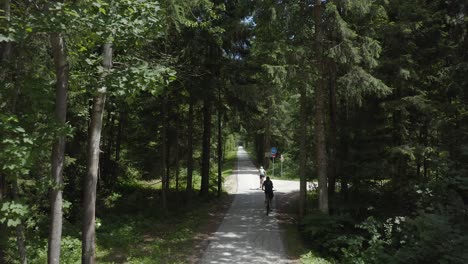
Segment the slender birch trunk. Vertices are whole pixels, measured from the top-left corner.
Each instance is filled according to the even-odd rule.
[[[63,173],[65,154],[65,149],[66,137],[62,135],[57,137],[52,150],[52,169],[51,173],[53,185],[50,191],[51,207],[51,214],[49,239],[48,248],[48,264],[56,264],[60,263],[60,252],[62,229],[62,218],[63,214],[62,209],[63,201],[62,197]],[[66,122],[67,104],[67,99],[69,72],[69,68],[66,53],[65,43],[62,37],[59,33],[52,33],[50,36],[57,80],[56,86],[55,115],[56,120],[59,126],[64,126]]]
[[[220,111],[221,105],[221,89],[219,86],[218,91],[218,109],[217,113],[218,129],[218,143],[217,147],[218,161],[218,183],[217,198],[221,197],[222,187],[222,134],[221,113],[221,109]]]
[[[27,264],[26,244],[25,242],[24,227],[22,222],[16,226],[17,244],[17,246],[19,251],[20,263],[23,264]],[[18,179],[13,180],[13,186],[12,193],[14,201],[19,199],[19,194]]]
[[[336,89],[336,68],[334,63],[332,62],[330,66],[330,75],[329,73],[330,83],[329,97],[330,103],[330,141],[329,153],[328,186],[328,191],[329,197],[333,204],[333,198],[335,195],[336,184],[337,166],[337,131],[338,127],[337,122],[337,112]]]
[[[194,100],[192,95],[190,95],[189,111],[188,122],[188,141],[187,162],[187,175],[186,192],[186,196],[187,198],[191,195],[193,187],[193,131],[194,123]]]
[[[102,128],[102,122],[106,97],[106,87],[104,86],[97,89],[96,93],[93,98],[89,136],[88,149],[87,171],[87,175],[84,182],[84,203],[83,207],[84,213],[83,220],[82,243],[82,264],[95,264],[95,219],[96,191],[99,163],[100,143]],[[112,67],[112,43],[106,43],[103,47],[103,62],[104,72],[102,77],[103,81]]]
[[[11,42],[1,42],[1,62],[0,79],[5,80],[8,73],[8,65],[11,55]],[[6,224],[0,223],[0,263],[6,263],[5,257],[7,244],[8,236],[8,230]],[[6,29],[9,25],[10,17],[10,0],[1,0],[1,9],[5,12],[3,13],[4,19],[4,25]],[[0,172],[0,204],[6,197],[7,185],[6,175]]]
[[[15,73],[13,79],[15,89],[11,106],[11,113],[15,114],[19,96],[21,91],[21,84],[19,76],[24,69],[22,63],[24,59],[22,56],[22,47],[20,47],[18,56],[15,62]],[[19,253],[20,261],[21,264],[27,264],[26,244],[24,232],[24,226],[22,220],[15,228],[17,241],[16,240]],[[20,195],[20,191],[18,183],[18,177],[14,177],[12,181],[12,188],[11,192],[14,200],[19,200]],[[12,55],[10,54],[6,57],[8,58]],[[11,49],[9,52],[11,53]]]
[[[176,122],[175,141],[175,181],[176,181],[175,185],[177,193],[179,192],[180,172],[180,151],[179,140],[181,127],[180,120],[180,113],[178,109],[176,116]]]
[[[209,191],[209,184],[210,162],[210,157],[211,135],[211,103],[207,95],[205,95],[203,110],[203,127],[202,160],[202,174],[200,194],[202,196],[207,196]]]
[[[306,88],[304,84],[300,84],[300,117],[301,123],[299,136],[300,134],[300,166],[299,170],[300,176],[300,184],[299,207],[299,214],[302,219],[306,213],[307,188],[306,185],[307,147],[307,97]]]
[[[126,112],[122,111],[120,112],[119,113],[118,130],[117,135],[115,151],[115,156],[116,166],[120,165],[119,164],[120,158],[121,148],[123,133],[124,125],[126,118]],[[116,169],[117,173],[119,171],[119,167],[117,167]]]
[[[161,115],[164,122],[163,122],[161,130],[161,139],[160,137],[161,143],[161,175],[162,179],[161,194],[162,206],[161,204],[164,214],[167,210],[167,181],[168,173],[166,170],[168,167],[167,160],[168,152],[167,154],[166,129],[166,125],[167,119],[166,121],[167,109],[166,97],[167,96],[163,95],[162,100],[162,106]]]
[[[0,263],[5,263],[6,261],[6,257],[5,255],[7,244],[8,235],[7,234],[8,232],[6,224],[4,224],[0,223]],[[6,195],[6,182],[5,180],[6,178],[4,174],[0,173],[0,204],[5,199]]]

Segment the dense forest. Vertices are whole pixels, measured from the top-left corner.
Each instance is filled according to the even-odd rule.
[[[468,263],[468,4],[467,0],[257,0],[84,0],[78,1],[0,0],[0,263],[185,263],[182,252],[175,253],[164,242],[193,236],[192,227],[202,222],[225,194],[223,183],[233,167],[237,145],[243,144],[257,164],[272,170],[271,159],[264,154],[275,146],[285,159],[284,178],[300,180],[300,189],[296,206],[297,226],[306,250],[300,258],[303,263]],[[138,243],[147,231],[158,229],[151,234],[152,248],[136,253]],[[307,182],[318,181],[318,190],[309,189]]]

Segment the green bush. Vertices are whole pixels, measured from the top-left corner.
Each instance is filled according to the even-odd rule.
[[[77,238],[67,236],[62,238],[61,259],[61,263],[81,263],[81,240]]]
[[[343,233],[347,233],[352,228],[354,224],[352,220],[349,216],[345,215],[337,216],[328,216],[323,214],[319,212],[315,212],[306,216],[303,220],[301,224],[301,228],[306,240],[310,242],[314,249],[318,250],[318,252],[328,255],[332,253],[330,250],[329,243],[340,237]]]
[[[300,260],[302,264],[328,264],[332,263],[325,259],[315,256],[316,255],[311,252],[305,253],[307,254],[302,255]]]
[[[437,214],[420,214],[416,218],[408,220],[407,224],[403,226],[403,233],[407,234],[398,241],[399,247],[396,251],[395,258],[398,263],[468,263],[468,253],[466,250],[468,247],[468,236],[464,227],[453,222],[449,216]]]

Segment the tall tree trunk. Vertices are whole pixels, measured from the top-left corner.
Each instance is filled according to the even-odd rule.
[[[11,106],[11,113],[15,114],[18,100],[21,90],[21,78],[18,77],[24,69],[22,63],[24,60],[22,53],[23,47],[18,47],[19,53],[16,59],[15,64],[15,71],[13,79],[14,85],[14,92],[12,101]],[[15,228],[17,240],[16,239],[21,264],[27,264],[27,259],[26,248],[24,230],[23,222],[21,221]],[[19,191],[18,182],[18,178],[16,175],[12,181],[12,188],[11,192],[14,200],[19,200],[20,195]],[[11,48],[6,56],[8,60],[11,55]],[[5,182],[7,181],[5,178]]]
[[[16,228],[17,241],[17,245],[19,249],[20,259],[20,263],[23,264],[27,264],[26,246],[25,243],[24,229],[23,224],[19,224]]]
[[[25,239],[23,223],[22,222],[16,226],[17,243],[18,251],[19,249],[20,263],[22,264],[26,264],[27,262]],[[19,193],[18,180],[17,178],[13,180],[13,186],[12,193],[14,200],[18,200],[19,198]]]
[[[63,202],[62,198],[63,174],[65,155],[65,151],[66,137],[62,135],[57,137],[52,150],[52,179],[53,185],[50,191],[51,198],[51,214],[49,239],[48,248],[48,264],[56,264],[60,263],[60,251],[62,228],[62,218],[63,214],[62,209]],[[66,49],[64,41],[59,33],[51,33],[50,38],[52,46],[52,50],[56,72],[57,83],[56,86],[55,113],[55,117],[59,126],[65,126],[67,110],[67,99],[69,72],[69,68],[66,53]]]
[[[97,89],[96,93],[93,98],[93,102],[91,115],[91,119],[89,131],[88,147],[87,170],[87,174],[84,182],[83,197],[84,201],[83,208],[84,212],[83,219],[82,242],[82,264],[95,264],[95,220],[96,190],[99,164],[100,144],[102,128],[102,123],[106,97],[106,89],[104,85],[103,87]],[[104,72],[102,77],[103,81],[112,67],[112,43],[106,43],[103,47],[103,62]]]
[[[171,148],[169,140],[167,138],[167,127],[165,127],[166,133],[165,132],[166,138],[166,162],[165,169],[166,167],[165,180],[165,184],[164,186],[166,194],[169,193],[170,185],[170,175],[171,161],[170,163],[171,157]],[[165,123],[164,121],[164,126],[168,125],[167,124],[167,120]]]
[[[4,17],[4,28],[8,28],[10,23],[11,17],[11,15],[10,0],[2,0],[1,8],[3,12],[2,16]],[[12,51],[12,42],[10,41],[4,41],[6,42],[1,42],[1,56],[2,62],[7,62],[10,60]]]
[[[217,185],[218,183],[217,196],[218,198],[221,197],[222,187],[222,134],[221,113],[221,89],[219,86],[218,91],[218,109],[217,113],[218,129],[217,151],[218,157],[218,180]]]
[[[324,77],[322,37],[321,27],[322,21],[322,13],[321,0],[315,0],[314,12],[315,28],[315,48],[317,52],[317,65],[320,77],[316,84],[315,95],[315,132],[316,146],[315,144],[316,167],[318,179],[319,191],[319,210],[325,214],[329,214],[328,199],[327,176],[327,165],[325,131],[325,119],[326,113],[325,106],[326,94],[323,79]]]
[[[177,111],[176,122],[175,141],[175,181],[176,181],[175,185],[177,193],[178,193],[179,189],[179,178],[180,166],[179,155],[180,149],[179,145],[180,127],[180,122],[179,111]]]
[[[107,134],[107,138],[106,143],[104,155],[105,155],[104,164],[101,165],[103,173],[102,177],[106,184],[110,187],[112,186],[113,178],[115,177],[114,175],[115,167],[112,160],[112,154],[114,139],[114,131],[115,115],[111,113],[111,111],[108,112],[108,117],[106,125]]]
[[[1,61],[2,69],[0,72],[0,78],[3,82],[8,74],[9,62],[11,55],[11,42],[1,42]],[[7,236],[8,230],[6,224],[0,223],[0,263],[6,263],[6,251],[8,235]],[[1,0],[1,9],[5,11],[3,13],[5,24],[5,28],[7,28],[10,20],[10,0]],[[6,197],[6,175],[0,172],[0,205]]]
[[[6,251],[8,235],[8,230],[6,224],[4,224],[0,223],[0,263],[6,263]],[[0,172],[0,202],[1,204],[6,197],[6,183],[5,179],[6,179],[5,175]]]
[[[300,134],[299,132],[300,138],[300,162],[299,166],[300,184],[299,207],[299,214],[302,219],[306,213],[307,188],[306,180],[307,152],[307,94],[305,85],[300,84]]]
[[[267,114],[265,118],[265,132],[263,140],[263,151],[261,154],[263,158],[264,162],[263,165],[265,169],[269,169],[270,161],[270,156],[266,157],[265,158],[265,153],[269,153],[271,150],[271,122],[272,108],[273,102],[271,97],[269,97],[267,105],[268,109],[267,110]]]
[[[429,122],[427,118],[426,118],[424,122],[424,125],[422,129],[423,131],[423,136],[422,140],[424,148],[426,148],[429,144],[428,138],[429,134]],[[426,185],[428,182],[428,161],[425,153],[424,152],[422,157],[423,159],[423,183]]]
[[[168,168],[167,159],[167,143],[166,128],[167,118],[166,120],[167,112],[167,107],[166,96],[167,95],[163,94],[162,101],[162,109],[161,114],[163,122],[161,129],[161,140],[161,174],[162,180],[161,193],[161,197],[162,207],[163,213],[166,213],[167,209],[167,176],[168,172],[166,170],[167,166]]]
[[[115,156],[116,166],[118,166],[120,160],[121,148],[123,133],[123,129],[125,125],[126,116],[126,112],[121,111],[120,113],[119,111],[119,120],[117,136],[116,143],[115,152]],[[119,171],[118,167],[115,171]]]
[[[336,89],[336,69],[335,65],[332,61],[329,68],[330,88],[329,92],[330,108],[330,136],[329,144],[328,181],[328,191],[329,197],[332,201],[335,194],[336,179],[337,165],[336,159],[337,143],[337,112]]]
[[[202,166],[201,185],[200,196],[207,196],[209,191],[210,156],[211,134],[211,103],[207,94],[204,99],[203,112],[203,133],[202,156]]]
[[[188,124],[188,143],[187,160],[187,172],[186,193],[187,198],[191,195],[193,187],[193,138],[194,116],[194,100],[192,95],[190,95],[189,109]]]
[[[339,174],[341,186],[340,193],[343,200],[348,201],[348,193],[349,195],[348,188],[349,176],[351,172],[346,170],[344,164],[348,162],[349,157],[349,143],[351,140],[350,138],[349,113],[345,103],[342,102],[342,109],[341,113],[342,119],[342,127],[343,127],[340,138],[341,138],[340,145],[340,152],[341,162],[342,166],[340,167]]]

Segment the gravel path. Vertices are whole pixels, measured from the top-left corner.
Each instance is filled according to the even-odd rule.
[[[237,168],[234,172],[237,176],[237,191],[233,202],[223,221],[218,229],[210,239],[210,242],[201,260],[201,263],[290,263],[287,258],[281,237],[281,233],[277,222],[275,208],[280,199],[282,193],[299,190],[299,182],[295,181],[283,181],[272,179],[275,191],[275,198],[273,202],[273,210],[268,217],[263,206],[264,196],[263,191],[259,189],[259,181],[258,170],[251,161],[244,149],[240,147],[237,154],[238,160]]]

